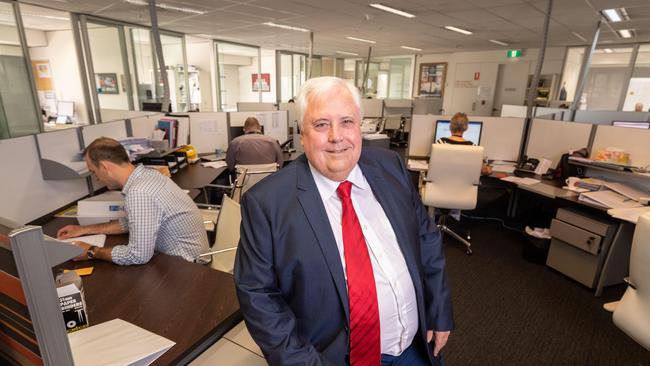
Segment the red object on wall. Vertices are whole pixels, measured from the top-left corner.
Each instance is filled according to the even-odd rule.
[[[480,72],[475,72],[474,75],[474,80],[479,80],[480,78]]]

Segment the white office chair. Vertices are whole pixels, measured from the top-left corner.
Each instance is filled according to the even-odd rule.
[[[634,234],[630,257],[629,276],[626,280],[629,286],[614,311],[613,318],[614,323],[630,337],[646,349],[650,350],[650,213],[639,217]]]
[[[249,189],[265,177],[277,171],[278,169],[278,163],[270,163],[268,164],[253,164],[241,165],[239,164],[235,166],[238,176],[239,176],[241,170],[246,169],[247,173],[242,185],[241,194],[243,194]]]
[[[211,268],[229,273],[233,273],[234,261],[240,236],[240,227],[241,219],[240,204],[226,195],[224,195],[221,207],[216,220],[215,229],[215,240],[211,247],[213,251],[202,254],[199,257],[212,257]]]
[[[475,146],[444,144],[433,144],[431,151],[427,176],[423,194],[423,202],[426,206],[438,208],[442,213],[437,223],[442,234],[449,234],[466,246],[467,254],[472,254],[469,233],[465,239],[445,225],[450,210],[455,209],[466,210],[475,208],[477,203],[478,187],[483,159],[483,147]]]

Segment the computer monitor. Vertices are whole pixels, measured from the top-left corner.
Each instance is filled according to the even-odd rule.
[[[230,134],[230,138],[231,140],[242,135],[244,135],[244,127],[242,126],[231,126],[229,129]],[[264,133],[264,126],[261,126],[261,129],[263,135]]]
[[[626,121],[613,121],[611,126],[620,127],[634,128],[643,129],[649,129],[650,127],[650,122],[627,121]]]
[[[463,138],[472,142],[477,145],[480,145],[480,141],[482,129],[482,122],[478,121],[470,121],[468,125],[468,129],[463,133]],[[434,140],[435,141],[443,137],[450,137],[451,133],[449,128],[450,122],[449,120],[436,120],[436,126]]]
[[[68,101],[58,101],[57,104],[57,115],[60,116],[66,116],[72,118],[74,114],[74,102]]]

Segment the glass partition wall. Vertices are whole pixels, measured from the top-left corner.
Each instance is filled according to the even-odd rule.
[[[40,109],[38,105],[30,63],[29,54],[25,52],[26,48],[24,29],[17,24],[23,20],[18,16],[20,11],[17,3],[0,2],[0,56],[0,107],[0,138],[6,138],[22,136],[37,133],[43,130]]]
[[[262,92],[271,90],[270,79],[270,74],[262,74],[260,66],[261,51],[259,47],[250,46],[220,41],[215,41],[215,45],[217,65],[217,74],[218,102],[220,111],[237,111],[237,102],[262,102]]]

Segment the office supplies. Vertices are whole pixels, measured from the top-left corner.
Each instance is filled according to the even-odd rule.
[[[650,213],[650,207],[645,206],[643,207],[621,208],[616,208],[608,209],[607,213],[613,217],[633,223],[637,223],[639,217],[644,214]]]
[[[86,276],[92,274],[94,267],[90,266],[92,267],[77,268],[72,270],[64,270],[64,274],[65,272],[69,272],[71,271],[76,273],[77,275],[82,276]]]
[[[637,190],[627,185],[621,183],[611,182],[605,182],[604,185],[605,187],[622,195],[637,202],[641,201],[641,198],[649,194]]]
[[[75,365],[93,365],[98,366],[119,364],[124,365],[148,365],[158,358],[176,343],[121,319],[114,319],[68,335],[69,340]]]
[[[480,143],[482,128],[483,123],[479,121],[470,121],[468,125],[468,129],[464,132],[463,137],[466,140],[472,141],[475,145],[480,145]],[[449,129],[450,121],[448,120],[436,120],[436,127],[434,137],[434,142],[443,137],[448,137],[452,135]]]
[[[228,164],[224,161],[220,160],[219,161],[203,162],[202,161],[201,166],[213,168],[217,169],[228,166],[226,165]]]
[[[588,192],[580,194],[578,199],[585,202],[598,205],[603,207],[610,208],[625,208],[642,207],[639,203],[631,199],[617,193],[613,191],[607,190],[603,190],[601,191]]]
[[[107,222],[125,216],[126,214],[124,210],[124,199],[120,191],[110,191],[102,194],[90,197],[79,201],[77,205],[77,213],[76,217],[80,225],[88,225]]]
[[[63,315],[63,319],[66,327],[66,332],[73,332],[88,327],[89,323],[87,315],[87,311],[82,282],[80,276],[73,270],[68,272],[60,273],[55,280],[57,288],[56,289],[59,300],[59,304]]]
[[[106,235],[104,234],[97,234],[93,235],[90,235],[73,238],[64,239],[63,241],[70,243],[77,241],[85,242],[86,243],[95,246],[99,247],[103,247],[105,243],[106,239]]]

